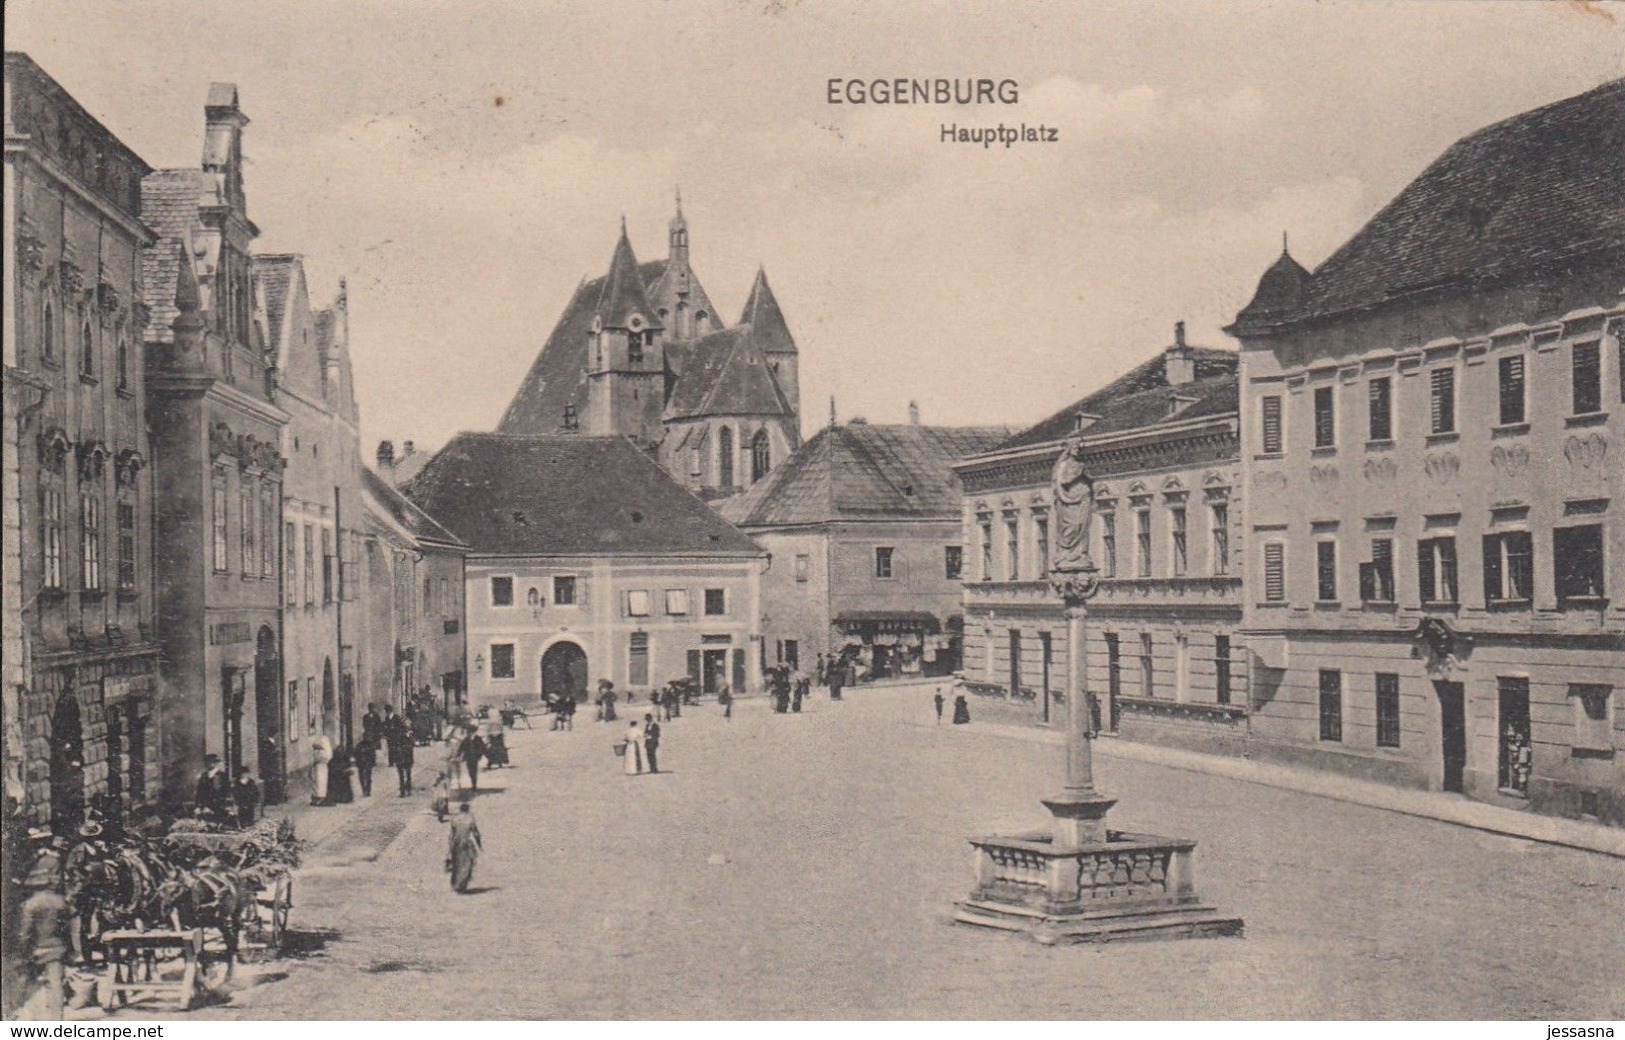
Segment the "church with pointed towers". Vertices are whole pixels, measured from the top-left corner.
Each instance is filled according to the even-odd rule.
[[[639,263],[623,222],[606,275],[581,282],[501,419],[498,433],[521,435],[625,436],[658,460],[674,479],[705,499],[725,498],[753,486],[801,445],[798,349],[764,271],[759,268],[738,323],[724,323],[691,266],[689,230],[679,199],[669,227],[667,259]]]

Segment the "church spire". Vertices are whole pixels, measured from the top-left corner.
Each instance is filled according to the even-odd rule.
[[[680,186],[676,192],[676,209],[675,214],[669,225],[669,257],[671,262],[686,267],[688,260],[688,251],[689,245],[687,224],[682,212]]]

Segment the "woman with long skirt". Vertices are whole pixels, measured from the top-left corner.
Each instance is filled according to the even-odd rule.
[[[645,749],[643,732],[635,718],[630,723],[625,735],[626,747],[623,760],[623,768],[626,775],[637,775],[645,772],[644,761]]]
[[[481,835],[470,804],[465,802],[460,805],[460,812],[452,818],[447,863],[452,888],[459,893],[466,893],[471,882],[474,869],[482,849]]]

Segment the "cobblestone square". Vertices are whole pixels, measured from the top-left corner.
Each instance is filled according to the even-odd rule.
[[[969,834],[1044,826],[1037,800],[1060,776],[1060,748],[934,722],[927,687],[855,690],[840,704],[818,695],[802,715],[774,716],[762,700],[740,702],[730,724],[709,704],[665,725],[661,776],[626,777],[609,749],[617,729],[585,720],[572,732],[512,732],[514,768],[487,775],[475,803],[486,843],[471,895],[452,894],[442,871],[445,829],[417,803],[383,803],[319,846],[306,862],[294,916],[306,953],[243,975],[228,1002],[200,1014],[252,1018],[1401,1018],[1616,1018],[1625,1013],[1625,931],[1606,923],[1625,919],[1625,864],[1612,858],[1497,836],[1345,803],[1100,755],[1097,780],[1119,799],[1115,825],[1198,839],[1198,884],[1205,897],[1247,921],[1246,938],[1053,949],[949,923],[952,904],[970,888]]]

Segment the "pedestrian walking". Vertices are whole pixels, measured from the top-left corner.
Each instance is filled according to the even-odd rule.
[[[725,720],[731,721],[731,714],[733,703],[733,697],[728,686],[724,685],[718,693],[718,702],[722,707]]]
[[[254,824],[261,801],[261,790],[250,771],[245,767],[239,770],[232,792],[238,826],[246,829]]]
[[[623,762],[623,770],[626,775],[641,775],[644,771],[644,748],[643,735],[635,718],[630,723],[625,735],[625,748]]]
[[[450,786],[447,774],[443,771],[437,773],[431,792],[431,807],[440,822],[445,822],[449,811],[450,801]]]
[[[647,760],[648,773],[658,773],[657,754],[661,736],[661,727],[652,714],[646,714],[644,728],[644,748]]]
[[[64,963],[69,947],[69,907],[58,889],[57,869],[59,861],[55,854],[47,852],[38,859],[24,882],[31,892],[18,911],[18,951],[25,951],[43,978],[46,1017],[53,1020],[64,1018]]]
[[[372,775],[376,765],[377,751],[376,736],[370,737],[365,735],[355,745],[353,756],[362,797],[370,797],[372,792]]]
[[[351,779],[351,769],[353,762],[350,751],[341,744],[335,750],[328,766],[329,778],[328,788],[329,802],[333,804],[349,804],[355,799]]]
[[[967,699],[963,693],[958,693],[955,698],[952,722],[956,725],[970,723]]]
[[[838,667],[830,667],[828,674],[828,685],[831,701],[838,701],[842,699],[842,669]]]
[[[477,861],[483,849],[482,837],[470,803],[465,802],[460,805],[458,814],[453,818],[449,835],[449,845],[445,868],[449,871],[451,887],[458,893],[467,893]]]
[[[368,741],[376,748],[382,739],[383,723],[383,718],[374,702],[368,702],[367,710],[362,717],[362,739]]]
[[[468,777],[470,788],[477,791],[480,762],[486,751],[485,741],[480,737],[477,731],[471,729],[464,738],[461,748],[462,761]]]
[[[933,698],[937,722],[940,726],[942,722],[945,700],[940,687],[938,687]]]
[[[397,772],[398,797],[408,797],[412,792],[412,773],[415,757],[415,741],[409,725],[404,717],[395,713],[392,705],[386,705],[381,732],[386,745],[387,761]]]
[[[822,686],[826,685],[827,675],[826,671],[827,667],[824,655],[821,653],[817,655],[815,676],[817,685]]]

